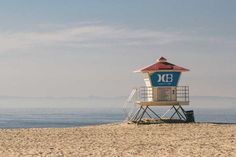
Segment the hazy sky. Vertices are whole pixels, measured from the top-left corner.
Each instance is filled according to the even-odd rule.
[[[165,57],[171,62],[190,69],[191,71],[183,74],[181,84],[190,85],[191,95],[197,96],[201,95],[214,96],[236,96],[236,24],[236,1],[232,0],[225,1],[221,0],[174,0],[168,1],[148,0],[96,0],[92,1],[68,0],[0,0],[0,95],[5,96],[56,96],[60,97],[75,96],[127,96],[133,87],[144,85],[142,76],[131,72],[152,63],[161,56]]]

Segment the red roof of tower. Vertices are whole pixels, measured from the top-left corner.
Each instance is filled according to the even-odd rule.
[[[179,71],[183,72],[188,71],[190,70],[173,64],[166,61],[168,60],[163,57],[162,57],[158,60],[157,61],[157,62],[149,66],[148,66],[134,72],[149,72],[165,70],[175,71]]]

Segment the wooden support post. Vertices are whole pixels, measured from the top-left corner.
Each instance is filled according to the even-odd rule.
[[[135,121],[139,114],[142,108],[142,105],[139,109],[131,119],[133,121]]]
[[[138,121],[138,125],[140,123],[147,109],[147,105],[146,107],[142,113]]]

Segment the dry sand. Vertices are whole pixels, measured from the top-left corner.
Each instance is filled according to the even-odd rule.
[[[175,157],[180,156],[226,156],[224,157],[236,156],[236,125],[218,124],[167,124],[145,125],[123,124],[111,124],[107,125],[94,126],[75,128],[58,128],[36,129],[0,129],[0,157],[17,156],[61,156],[74,157],[87,156],[102,157],[108,156],[117,157],[115,156],[126,157],[154,157],[171,156]]]

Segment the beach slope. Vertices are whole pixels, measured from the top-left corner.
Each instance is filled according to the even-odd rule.
[[[236,155],[236,125],[232,124],[205,124],[201,123],[191,124],[167,124],[145,125],[123,124],[111,124],[105,125],[74,128],[54,128],[20,129],[0,129],[0,156],[8,157],[13,156],[64,156],[73,157],[87,156],[102,157],[106,156],[119,157],[130,157],[135,156],[139,157],[170,156],[176,157],[179,156],[223,156],[228,157]]]

